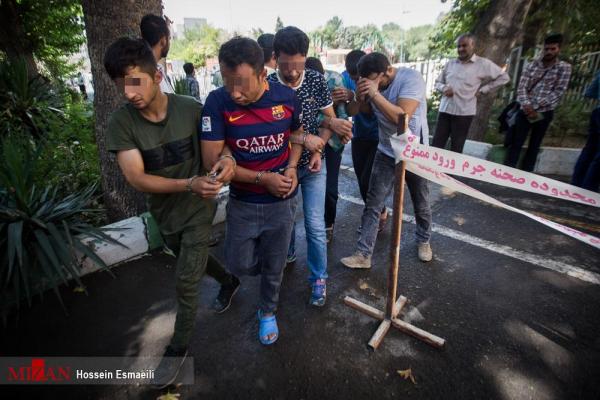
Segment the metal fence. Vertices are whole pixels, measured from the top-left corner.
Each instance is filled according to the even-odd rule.
[[[422,60],[410,62],[394,64],[394,68],[399,66],[414,69],[420,72],[426,84],[426,93],[427,97],[430,97],[435,89],[435,81],[442,72],[445,65],[450,59],[445,58],[441,59],[434,59]]]

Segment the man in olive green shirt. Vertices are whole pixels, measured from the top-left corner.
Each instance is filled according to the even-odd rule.
[[[209,175],[203,169],[197,128],[202,110],[201,104],[191,97],[163,93],[160,89],[161,75],[156,66],[151,49],[143,40],[120,38],[107,49],[104,60],[105,69],[123,93],[128,102],[113,113],[109,121],[106,138],[106,146],[109,151],[116,153],[118,163],[127,181],[137,190],[147,193],[149,210],[157,222],[166,243],[177,256],[176,285],[178,307],[173,336],[161,363],[155,372],[155,381],[158,386],[164,387],[173,382],[187,353],[187,347],[193,331],[197,308],[199,282],[205,271],[221,283],[221,290],[213,308],[220,312],[226,309],[239,286],[239,280],[225,271],[218,261],[210,256],[208,250],[211,228],[216,206],[214,200],[223,184],[230,181],[235,171],[235,160],[228,154],[221,156]]]

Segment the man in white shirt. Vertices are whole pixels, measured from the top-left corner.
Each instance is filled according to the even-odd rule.
[[[140,25],[141,36],[148,44],[151,48],[157,64],[157,69],[161,74],[163,79],[160,83],[160,88],[163,93],[174,93],[174,88],[167,75],[160,60],[166,57],[169,51],[170,45],[170,31],[166,20],[162,17],[151,14],[147,14],[142,19]]]
[[[475,42],[472,34],[463,34],[457,38],[457,48],[458,58],[449,61],[436,81],[435,89],[442,93],[435,133],[432,145],[444,149],[449,138],[451,142],[451,151],[462,153],[469,129],[477,108],[477,97],[509,82],[509,75],[491,61],[474,53]]]

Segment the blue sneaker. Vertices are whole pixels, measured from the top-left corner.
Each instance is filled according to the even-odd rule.
[[[321,307],[325,305],[326,299],[326,279],[317,279],[312,285],[312,291],[310,300],[310,304],[314,306]]]

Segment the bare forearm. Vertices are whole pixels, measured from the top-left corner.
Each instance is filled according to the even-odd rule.
[[[254,171],[237,165],[236,170],[233,179],[234,182],[247,183],[255,183],[259,171]]]
[[[126,179],[130,185],[140,192],[161,194],[176,193],[187,191],[187,186],[189,179],[172,179],[143,173],[136,176],[126,176]]]
[[[291,146],[289,158],[288,163],[289,166],[297,166],[302,154],[303,148],[303,146],[296,144],[292,144]]]
[[[379,93],[377,93],[371,100],[378,109],[384,114],[385,118],[394,124],[397,125],[399,121],[399,116],[406,113],[402,107],[393,104],[388,101],[384,96]]]
[[[325,128],[319,128],[319,136],[326,144],[333,134],[333,132],[331,129]]]
[[[290,134],[290,142],[293,144],[297,144],[301,146],[304,144],[304,132],[302,131],[296,131]]]
[[[201,149],[203,165],[205,170],[210,171],[215,163],[217,162],[220,155],[224,152],[226,148],[230,155],[231,154],[227,146],[225,146],[223,141],[201,141]]]

